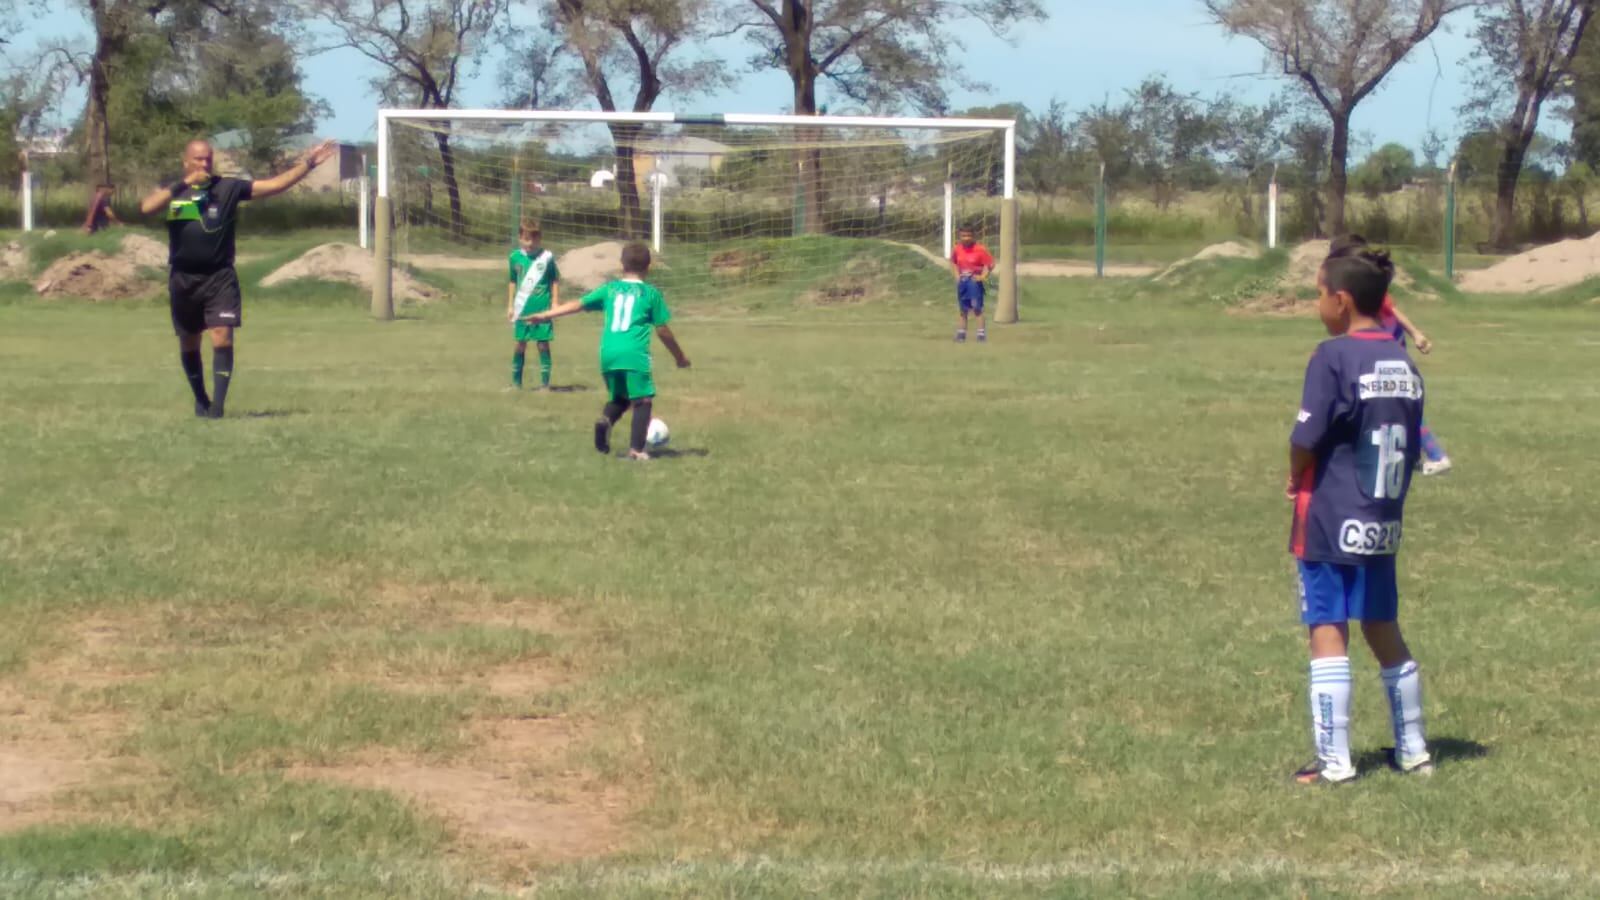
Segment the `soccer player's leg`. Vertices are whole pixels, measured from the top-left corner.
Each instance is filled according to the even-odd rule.
[[[1298,563],[1302,621],[1308,628],[1311,660],[1309,670],[1309,702],[1316,759],[1295,773],[1295,779],[1300,784],[1339,783],[1354,779],[1357,774],[1351,758],[1349,736],[1352,684],[1348,651],[1349,596],[1352,587],[1354,567],[1302,561]]]
[[[1452,468],[1452,464],[1447,454],[1426,422],[1422,422],[1420,430],[1424,460],[1421,470],[1424,476],[1428,476],[1447,473]]]
[[[510,390],[516,390],[522,386],[526,359],[526,344],[530,337],[531,326],[527,323],[518,322],[513,325],[513,334],[515,343],[512,364]]]
[[[549,388],[551,379],[552,361],[550,343],[552,323],[542,323],[541,332],[536,344],[540,366],[540,386],[541,390]]]
[[[209,275],[204,284],[204,318],[213,349],[213,387],[209,412],[211,419],[224,418],[226,400],[234,370],[234,330],[242,325],[242,296],[236,273],[230,268]]]
[[[974,278],[973,283],[973,298],[971,306],[976,320],[976,340],[981,343],[986,342],[986,333],[984,311],[986,296],[986,291],[984,283]]]
[[[970,304],[969,286],[972,282],[970,278],[962,277],[957,281],[957,295],[959,319],[959,325],[954,338],[957,343],[962,343],[966,341]]]
[[[204,371],[201,353],[202,333],[205,329],[203,304],[200,297],[193,289],[193,278],[175,270],[169,274],[169,296],[171,319],[180,347],[180,363],[195,400],[195,415],[202,418],[209,417],[210,399],[205,386]]]
[[[594,428],[594,445],[596,450],[603,454],[609,454],[611,449],[609,439],[611,430],[629,406],[629,399],[626,373],[619,371],[602,372],[605,389],[609,392],[609,398],[602,411],[602,417],[596,421]]]
[[[1390,709],[1395,746],[1389,750],[1390,764],[1399,771],[1409,774],[1432,774],[1432,761],[1426,745],[1420,671],[1405,641],[1397,620],[1398,593],[1394,557],[1379,557],[1362,569],[1362,577],[1358,586],[1361,626],[1364,637],[1381,667],[1380,671]]]
[[[651,373],[647,372],[627,372],[629,394],[632,399],[632,413],[629,458],[639,460],[648,460],[649,456],[646,450],[649,424],[653,416],[653,400],[656,392]]]

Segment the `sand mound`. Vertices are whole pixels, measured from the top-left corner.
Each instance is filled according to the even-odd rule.
[[[1507,259],[1487,269],[1469,272],[1459,278],[1459,285],[1463,291],[1479,293],[1531,293],[1571,286],[1592,278],[1600,277],[1600,232],[1590,238],[1569,240],[1541,247]]]
[[[142,234],[129,234],[123,238],[119,255],[137,266],[166,269],[168,263],[168,247],[160,242]]]
[[[354,245],[336,242],[315,247],[297,259],[277,269],[261,280],[262,286],[271,287],[293,280],[308,279],[353,284],[370,292],[373,286],[374,266],[371,254]],[[442,295],[440,291],[418,280],[402,269],[394,269],[392,287],[394,298],[401,301],[425,302],[439,299]]]
[[[1311,287],[1315,286],[1320,269],[1328,254],[1331,242],[1327,240],[1313,240],[1298,245],[1291,251],[1287,270],[1284,276],[1285,283],[1291,287]]]
[[[1256,247],[1236,241],[1229,241],[1208,246],[1192,256],[1174,263],[1157,275],[1156,280],[1165,280],[1195,263],[1211,259],[1255,259],[1260,257],[1261,251]]]
[[[564,293],[571,291],[586,292],[622,275],[620,257],[624,244],[616,241],[608,241],[570,250],[556,258]]]
[[[138,268],[126,255],[108,256],[97,251],[70,254],[57,260],[48,267],[35,283],[35,291],[42,297],[71,297],[97,301],[126,299],[151,295],[158,290],[159,284],[141,276]]]

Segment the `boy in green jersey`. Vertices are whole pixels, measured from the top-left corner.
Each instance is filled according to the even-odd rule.
[[[595,447],[601,453],[610,453],[610,431],[626,410],[632,408],[630,459],[649,460],[645,447],[656,392],[651,373],[651,333],[658,335],[681,369],[691,366],[669,327],[670,313],[660,290],[644,281],[651,263],[650,249],[642,243],[629,243],[621,252],[622,278],[610,282],[575,300],[524,317],[524,321],[540,324],[581,311],[603,311],[599,356],[601,370],[609,397],[594,431]]]
[[[507,320],[512,324],[516,343],[512,363],[512,391],[522,386],[527,341],[534,341],[539,355],[541,390],[549,388],[552,364],[549,342],[553,336],[553,326],[548,322],[534,324],[525,320],[531,314],[546,310],[559,301],[559,270],[552,252],[540,247],[541,229],[537,223],[523,222],[519,229],[519,246],[510,253]]]

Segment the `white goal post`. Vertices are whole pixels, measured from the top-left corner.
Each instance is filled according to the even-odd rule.
[[[614,135],[622,128],[636,129],[635,134],[665,133],[670,129],[698,129],[697,134],[750,133],[760,129],[792,136],[783,147],[798,159],[793,231],[785,234],[818,234],[809,219],[802,223],[802,209],[821,205],[823,178],[849,177],[849,172],[822,174],[822,152],[846,154],[860,147],[886,146],[886,135],[913,133],[971,142],[974,134],[993,150],[982,163],[992,174],[983,191],[992,203],[984,219],[992,226],[998,218],[996,322],[1017,322],[1018,213],[1016,199],[1016,120],[825,115],[712,114],[690,115],[669,112],[617,113],[577,110],[425,109],[382,109],[378,111],[376,175],[372,237],[375,273],[371,306],[374,318],[391,319],[394,313],[393,270],[396,254],[395,227],[398,210],[393,194],[397,163],[429,178],[429,166],[414,166],[416,155],[398,163],[395,126],[407,126],[410,153],[432,143],[411,130],[425,132],[438,144],[453,209],[452,229],[458,236],[464,232],[457,186],[460,163],[442,149],[456,138],[515,128],[552,130],[605,127]],[[651,171],[635,197],[629,232],[639,238],[647,234],[657,252],[665,239],[676,239],[670,217],[664,214],[662,192],[668,174]],[[941,167],[936,176],[917,175],[918,187],[937,179],[935,202],[942,207],[942,236],[919,231],[915,241],[927,258],[941,249],[947,262],[956,225],[954,176]],[[880,219],[892,189],[886,186],[868,199],[877,203]],[[920,159],[925,168],[936,163],[954,172],[955,164],[934,160],[927,153]],[[523,153],[518,150],[515,163],[500,166],[498,184],[505,183],[505,169],[521,164]],[[819,174],[807,183],[805,169],[810,158]],[[427,187],[428,213],[434,214],[432,185]],[[514,190],[520,191],[528,170],[521,170]],[[595,178],[616,177],[613,172],[595,171]],[[816,198],[802,195],[816,183]],[[738,204],[739,191],[726,191]]]

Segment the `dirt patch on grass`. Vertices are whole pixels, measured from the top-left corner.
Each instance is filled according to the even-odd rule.
[[[104,813],[104,807],[87,799],[85,792],[148,777],[148,766],[124,749],[130,725],[108,690],[148,675],[136,658],[137,648],[149,645],[150,622],[144,618],[97,615],[72,625],[54,654],[45,655],[16,676],[0,680],[0,833],[43,823],[90,820]]]
[[[331,781],[356,787],[390,792],[411,800],[423,810],[452,824],[466,843],[502,854],[506,860],[520,865],[578,860],[611,853],[623,846],[623,821],[634,805],[626,792],[569,763],[571,748],[583,739],[583,728],[570,719],[562,718],[489,720],[474,724],[472,748],[455,760],[439,762],[390,754],[370,755],[338,766],[298,767],[289,772],[290,777]]]
[[[582,859],[613,852],[624,845],[626,816],[636,807],[632,793],[584,768],[574,750],[589,743],[593,726],[578,717],[545,712],[564,705],[541,700],[578,685],[582,674],[550,655],[537,654],[500,664],[476,667],[469,661],[448,671],[392,674],[371,666],[358,666],[340,675],[407,695],[478,691],[491,698],[469,722],[467,748],[444,758],[385,749],[364,750],[334,765],[296,766],[286,772],[292,778],[328,781],[364,789],[388,791],[412,802],[421,811],[449,823],[467,848],[486,853],[514,867]],[[554,602],[524,598],[507,598],[470,583],[420,584],[385,582],[374,586],[366,614],[384,622],[403,617],[409,628],[446,628],[470,625],[523,629],[549,635],[573,634]]]
[[[393,614],[403,614],[408,622],[415,627],[472,624],[524,628],[541,633],[559,635],[572,633],[562,618],[559,606],[555,601],[534,598],[501,596],[483,586],[466,582],[423,584],[386,581],[374,585],[360,612],[375,612],[384,619]]]
[[[121,242],[121,251],[119,255],[125,258],[136,266],[160,269],[168,268],[168,246],[143,234],[128,234]]]
[[[152,296],[161,290],[160,278],[167,266],[168,252],[165,245],[145,235],[129,234],[122,239],[119,251],[113,255],[92,251],[69,254],[51,263],[34,283],[36,293],[44,297],[75,298],[96,301],[121,300]],[[10,277],[26,277],[27,259],[20,245],[13,242],[0,257],[0,278],[8,277],[3,273],[8,269],[16,274]]]
[[[1071,261],[1042,260],[1022,262],[1018,264],[1019,277],[1096,277],[1095,266],[1091,263]],[[1113,265],[1109,264],[1104,267],[1104,277],[1147,277],[1155,274],[1159,271],[1155,266],[1139,265]]]
[[[709,262],[709,267],[713,276],[726,279],[743,279],[758,275],[765,268],[771,257],[769,252],[757,250],[731,249],[712,253]]]
[[[1226,311],[1231,315],[1259,315],[1279,317],[1299,317],[1315,315],[1316,301],[1309,294],[1315,290],[1318,274],[1329,250],[1330,242],[1326,240],[1314,240],[1299,244],[1290,251],[1288,265],[1275,282],[1251,285],[1242,295],[1244,299],[1230,304]],[[1405,271],[1397,268],[1394,284],[1409,292],[1409,296],[1423,298],[1435,295]]]
[[[418,269],[449,271],[504,271],[508,268],[506,260],[501,258],[453,256],[444,254],[408,254],[398,257],[398,261]]]
[[[557,263],[564,289],[571,291],[587,291],[616,278],[620,278],[622,273],[620,256],[624,243],[616,241],[606,241],[570,250],[559,255]]]
[[[26,280],[30,270],[30,260],[27,252],[20,242],[10,240],[0,250],[0,281]]]
[[[1227,308],[1228,315],[1247,316],[1261,316],[1287,318],[1307,317],[1316,315],[1317,303],[1316,299],[1301,299],[1281,293],[1275,292],[1255,296]]]
[[[821,306],[860,304],[888,299],[892,294],[890,287],[892,277],[881,260],[872,256],[854,256],[846,262],[841,273],[816,284],[806,292],[805,299],[809,302]]]
[[[122,300],[150,296],[161,288],[158,282],[143,275],[139,266],[125,255],[109,256],[98,251],[69,254],[50,264],[34,283],[35,291],[40,296],[50,298],[76,298],[94,301]]]
[[[1167,280],[1177,273],[1196,263],[1212,259],[1255,259],[1261,257],[1261,250],[1255,246],[1236,241],[1229,241],[1208,246],[1192,256],[1174,263],[1155,276],[1158,281]]]
[[[1477,293],[1533,293],[1568,287],[1593,278],[1600,278],[1600,232],[1589,238],[1564,241],[1537,248],[1506,259],[1488,268],[1465,273],[1458,279],[1461,290]]]
[[[351,284],[369,293],[374,285],[375,267],[371,253],[354,245],[337,242],[318,246],[308,251],[297,259],[280,267],[261,280],[262,287],[271,287],[300,279]],[[419,280],[403,269],[396,268],[392,273],[392,290],[394,298],[402,302],[429,302],[443,298],[442,292]]]

